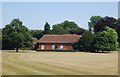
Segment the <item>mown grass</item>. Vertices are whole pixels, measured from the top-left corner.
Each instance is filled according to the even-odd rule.
[[[9,53],[24,53],[33,52],[37,52],[34,50],[35,51],[31,50],[17,50],[20,52],[16,52],[16,50],[2,50],[3,54],[4,52]]]
[[[118,52],[112,52],[107,54],[101,53],[93,53],[75,52],[70,52],[66,53],[62,52],[56,53],[58,52],[38,52],[26,50],[22,51],[21,49],[20,52],[16,53],[13,49],[13,51],[9,51],[5,50],[4,52],[3,50],[2,57],[3,70],[2,73],[4,75],[117,75],[118,73],[118,60],[117,56]]]

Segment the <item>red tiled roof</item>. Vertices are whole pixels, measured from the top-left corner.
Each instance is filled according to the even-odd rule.
[[[33,39],[33,44],[36,44],[38,41],[38,39],[36,38]]]
[[[62,35],[45,35],[37,42],[42,43],[70,43],[77,42],[80,36],[81,35],[71,34],[64,34]]]

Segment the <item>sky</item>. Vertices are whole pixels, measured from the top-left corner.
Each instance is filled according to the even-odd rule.
[[[29,2],[27,1],[32,2],[119,2],[119,0],[0,0],[3,2]]]
[[[60,23],[66,20],[73,21],[78,24],[79,27],[83,28],[88,29],[88,23],[91,16],[94,16],[99,15],[103,17],[106,16],[115,17],[113,18],[118,18],[118,3],[116,2],[3,2],[2,5],[2,21],[3,23],[1,27],[2,29],[5,25],[10,23],[12,19],[17,18],[18,18],[22,21],[24,25],[30,29],[44,29],[44,25],[47,21],[49,23],[51,27],[55,24]]]

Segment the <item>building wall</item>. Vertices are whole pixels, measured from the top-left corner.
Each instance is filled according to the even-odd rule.
[[[56,47],[59,49],[61,45],[63,45],[63,50],[73,50],[73,48],[71,44],[58,44],[60,43],[56,44],[39,44],[39,47],[37,48],[41,49],[41,46],[44,45],[44,50],[51,50],[52,49],[52,45],[58,46]]]
[[[44,49],[48,50],[51,49],[52,49],[52,48],[51,44],[44,44]]]
[[[73,50],[73,48],[71,44],[65,44],[64,46],[64,50]]]

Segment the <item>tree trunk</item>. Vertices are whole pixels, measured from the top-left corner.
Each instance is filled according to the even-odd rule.
[[[18,48],[16,48],[16,52],[18,52]]]
[[[104,52],[102,49],[102,54]]]
[[[99,51],[100,50],[97,50],[97,54]]]
[[[85,53],[85,48],[84,51]]]

